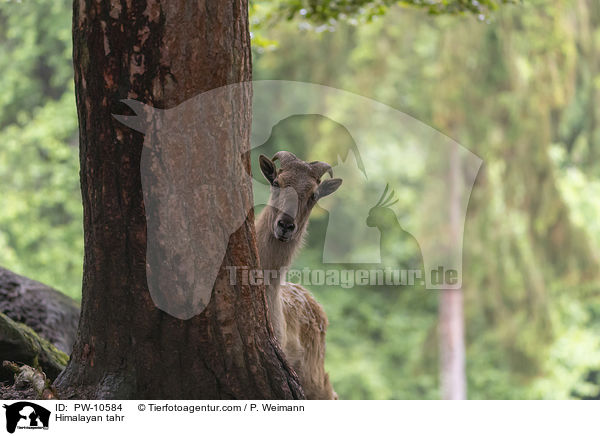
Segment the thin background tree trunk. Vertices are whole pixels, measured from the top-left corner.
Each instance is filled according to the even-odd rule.
[[[154,306],[148,290],[146,276],[146,222],[140,177],[140,159],[144,137],[121,124],[110,115],[128,113],[120,99],[131,98],[158,108],[170,108],[206,90],[251,79],[251,64],[247,1],[127,0],[105,2],[75,0],[73,23],[75,82],[80,129],[81,182],[84,211],[85,253],[81,317],[78,336],[69,365],[55,383],[60,396],[68,398],[203,398],[218,399],[241,398],[302,398],[303,394],[294,373],[286,363],[267,323],[263,287],[229,285],[226,270],[222,268],[209,305],[203,313],[186,321],[174,318]],[[230,238],[224,264],[256,267],[258,261],[252,212],[243,225]],[[237,104],[243,141],[249,143],[251,95],[249,91]],[[223,154],[239,152],[239,144],[224,141]]]
[[[441,376],[441,391],[443,399],[461,400],[466,398],[465,350],[464,331],[463,296],[462,289],[443,289],[440,296],[439,311],[440,372]],[[455,246],[461,243],[460,236],[461,180],[461,168],[458,144],[454,143],[451,150],[448,174],[449,178],[449,191],[450,199],[449,204],[450,230]]]

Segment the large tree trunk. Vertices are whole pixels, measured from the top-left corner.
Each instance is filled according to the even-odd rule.
[[[55,384],[59,395],[66,398],[158,398],[239,399],[243,398],[290,399],[304,397],[297,378],[285,361],[267,322],[264,288],[256,286],[229,285],[226,264],[256,268],[258,261],[252,212],[232,236],[208,306],[201,314],[187,320],[177,319],[158,309],[152,301],[147,282],[146,253],[147,230],[140,171],[143,136],[123,126],[110,115],[128,110],[119,101],[124,98],[135,99],[157,108],[170,108],[202,92],[221,86],[251,80],[250,43],[246,0],[227,2],[212,0],[193,2],[182,0],[159,1],[145,0],[103,2],[75,0],[73,21],[75,81],[80,129],[81,182],[84,211],[85,253],[81,319],[78,336],[69,364]],[[235,109],[237,131],[223,137],[221,153],[226,158],[244,152],[249,146],[251,96],[248,92],[237,94],[237,101],[229,102]],[[214,171],[224,159],[215,159]],[[200,137],[197,147],[206,147]],[[250,185],[241,190],[251,194]],[[247,158],[243,164],[250,170]]]

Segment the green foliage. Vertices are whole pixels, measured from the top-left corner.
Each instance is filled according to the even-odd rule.
[[[466,13],[477,14],[482,20],[491,11],[497,9],[499,5],[514,2],[510,0],[480,0],[476,1],[470,0],[290,0],[283,2],[279,2],[279,11],[286,15],[288,19],[302,17],[312,21],[323,23],[360,16],[370,20],[374,17],[384,15],[391,7],[399,5],[422,9],[433,15]]]
[[[0,108],[0,264],[19,273],[49,284],[76,298],[80,298],[83,242],[82,225],[82,212],[78,177],[77,122],[72,81],[70,1],[49,1],[0,3]]]
[[[432,17],[417,11],[394,8],[378,19],[355,27],[351,21],[326,28],[305,25],[304,20],[271,23],[266,19],[258,20],[257,30],[262,36],[278,43],[268,50],[255,47],[254,74],[255,79],[283,79],[320,83],[365,95],[402,110],[453,137],[485,160],[471,198],[465,231],[463,275],[467,337],[467,370],[469,398],[581,398],[597,396],[600,364],[597,319],[599,233],[598,160],[592,159],[600,148],[591,84],[600,82],[600,66],[592,49],[600,34],[599,6],[576,0],[562,0],[551,5],[537,0],[516,8],[500,8],[488,24],[466,17]],[[343,398],[437,398],[438,392],[437,295],[431,291],[378,291],[371,288],[346,290],[312,287],[330,317],[327,362],[334,385]],[[326,152],[341,139],[324,128],[312,126],[303,141],[310,158],[336,159]],[[299,266],[318,266],[320,214],[311,218],[310,238],[298,262]],[[369,140],[371,153],[395,154],[381,133]],[[408,189],[398,197],[408,215],[415,200]],[[419,167],[404,156],[396,156],[389,163]]]

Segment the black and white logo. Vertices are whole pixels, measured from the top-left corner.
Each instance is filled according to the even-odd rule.
[[[6,417],[6,428],[9,433],[14,433],[16,429],[48,429],[50,416],[51,412],[45,408],[37,404],[25,401],[21,401],[8,405],[4,405]]]

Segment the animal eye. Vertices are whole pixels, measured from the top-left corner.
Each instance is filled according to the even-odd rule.
[[[277,188],[277,187],[281,186],[279,184],[275,179],[272,184],[272,186]]]

